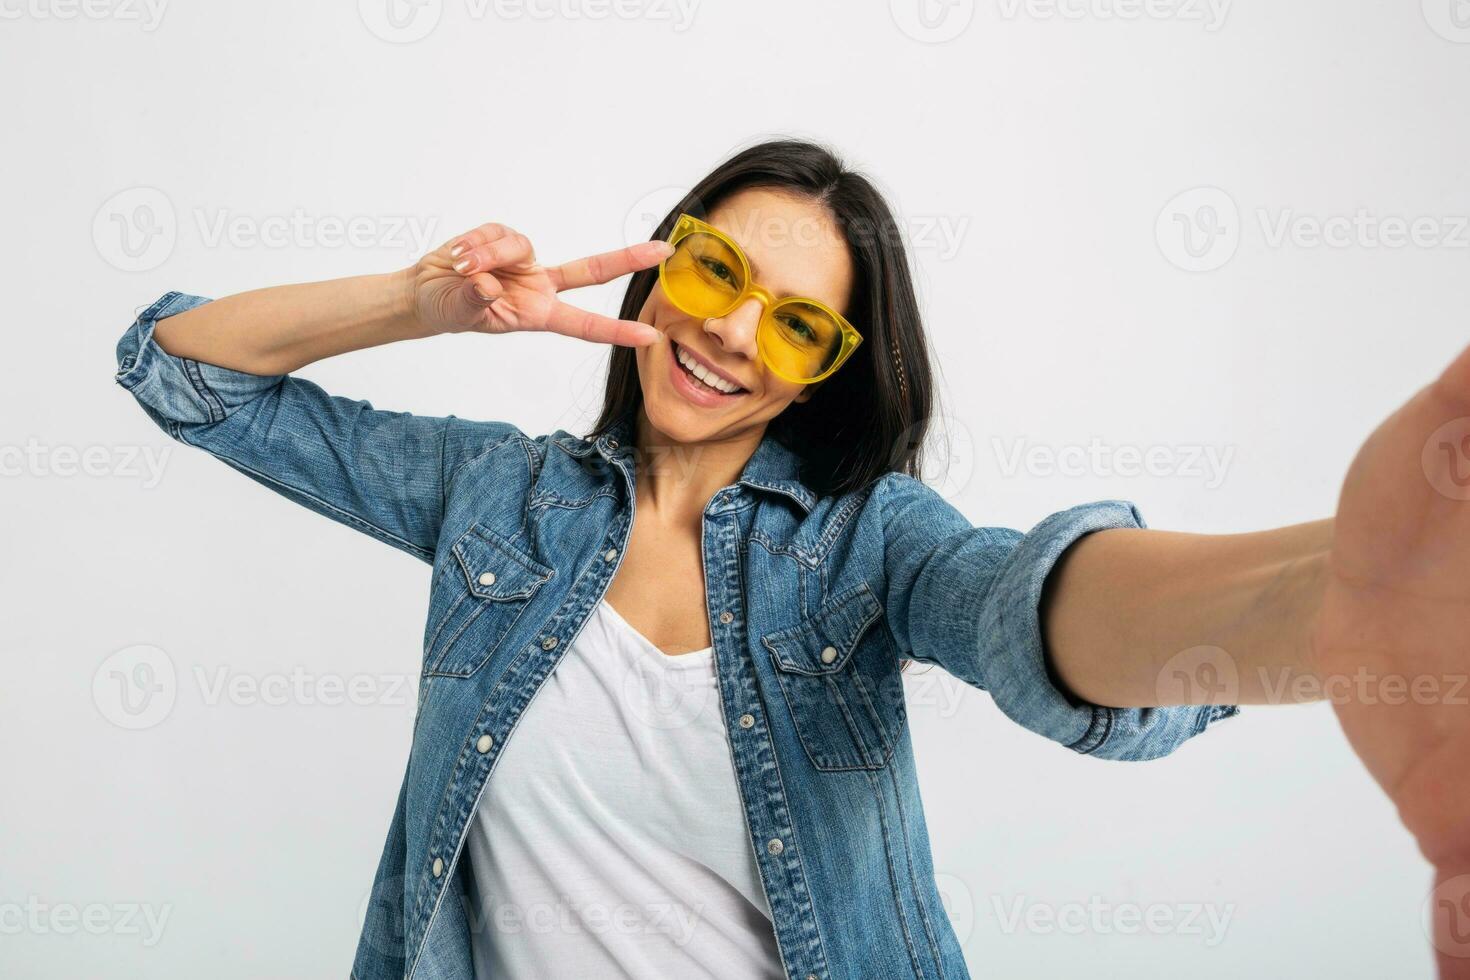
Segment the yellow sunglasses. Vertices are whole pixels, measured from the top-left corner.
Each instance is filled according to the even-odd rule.
[[[668,239],[675,251],[659,265],[659,281],[667,297],[683,312],[705,319],[725,316],[754,296],[764,307],[755,338],[764,363],[778,376],[793,383],[810,384],[827,378],[845,362],[862,341],[861,335],[841,314],[815,299],[796,297],[778,299],[769,291],[753,281],[748,260],[742,249],[728,235],[690,215],[680,214]]]

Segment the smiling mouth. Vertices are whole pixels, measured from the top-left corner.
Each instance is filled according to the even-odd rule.
[[[748,390],[721,377],[703,366],[677,342],[670,341],[676,363],[690,381],[698,387],[713,393],[730,396],[744,394]]]

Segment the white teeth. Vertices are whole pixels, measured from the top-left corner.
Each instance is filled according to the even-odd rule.
[[[679,346],[677,356],[678,362],[690,371],[695,377],[708,386],[723,393],[730,394],[741,390],[739,386],[734,385],[707,369],[686,352],[683,348]]]

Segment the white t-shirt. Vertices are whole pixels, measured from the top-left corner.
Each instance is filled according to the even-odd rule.
[[[742,808],[722,712],[711,648],[680,655],[666,655],[602,601],[524,713],[493,772],[467,836],[466,854],[478,901],[469,906],[477,980],[548,980],[552,978],[778,978],[784,975]]]

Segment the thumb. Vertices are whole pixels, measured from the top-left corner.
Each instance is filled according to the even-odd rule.
[[[485,273],[478,273],[464,278],[453,284],[446,292],[443,305],[445,319],[457,329],[468,329],[483,328],[485,320],[485,311],[504,294],[503,285],[494,277]]]

